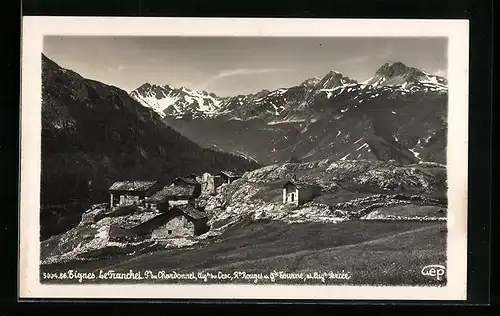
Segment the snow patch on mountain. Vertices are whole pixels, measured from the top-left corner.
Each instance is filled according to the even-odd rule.
[[[178,88],[173,88],[168,85],[163,86],[153,85],[146,83],[129,94],[141,104],[152,109],[164,118],[167,114],[171,116],[182,116],[187,113],[196,114],[203,114],[207,116],[214,116],[218,112],[223,100],[219,96],[202,91],[191,90],[184,87]]]

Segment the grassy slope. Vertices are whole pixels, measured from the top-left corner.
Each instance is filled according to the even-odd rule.
[[[91,271],[95,269],[113,270],[127,272],[131,269],[136,271],[159,270],[183,272],[200,271],[239,271],[268,273],[274,270],[287,272],[342,271],[350,272],[352,278],[347,282],[357,284],[428,284],[434,281],[421,276],[420,271],[423,266],[431,264],[446,264],[446,233],[439,231],[446,223],[407,221],[353,221],[335,224],[307,223],[289,225],[274,221],[244,221],[228,229],[220,238],[205,242],[189,250],[179,249],[160,251],[131,258],[122,257],[84,264],[46,267],[42,267],[42,271],[63,271],[70,268],[80,271]]]

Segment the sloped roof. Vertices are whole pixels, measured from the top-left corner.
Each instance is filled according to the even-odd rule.
[[[150,197],[145,200],[148,202],[163,202],[165,199],[174,197],[175,198],[179,198],[183,197],[190,198],[195,198],[195,186],[189,186],[169,185],[171,186],[166,186],[154,194]]]
[[[187,177],[178,177],[172,182],[176,182],[180,181],[184,182],[188,184],[192,184],[194,185],[199,183],[196,180],[196,179],[191,178]]]
[[[178,206],[175,208],[179,210],[182,212],[186,215],[196,220],[205,218],[208,216],[202,212],[198,210],[193,207],[188,205],[183,205],[185,206]]]
[[[162,213],[139,224],[131,228],[129,232],[141,235],[147,234],[169,222],[172,219],[180,215],[185,216],[189,218],[194,220],[198,220],[203,219],[207,217],[204,213],[190,206],[177,206],[166,212]]]
[[[149,189],[158,182],[156,181],[149,181],[140,180],[136,181],[118,181],[113,183],[109,189],[109,190],[114,191],[145,191]]]
[[[285,187],[290,184],[294,186],[299,189],[310,187],[314,187],[317,186],[303,181],[295,180],[289,180],[282,186]]]
[[[219,173],[222,174],[226,176],[231,178],[235,178],[242,177],[242,175],[238,173],[233,171],[228,171],[224,170]]]

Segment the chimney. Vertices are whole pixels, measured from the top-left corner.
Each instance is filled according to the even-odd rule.
[[[291,177],[292,182],[293,181],[297,181],[297,178],[295,174],[294,173]]]

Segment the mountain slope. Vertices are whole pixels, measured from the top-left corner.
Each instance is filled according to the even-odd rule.
[[[42,54],[42,173],[41,198],[42,204],[63,204],[78,200],[105,201],[107,188],[113,181],[128,179],[155,179],[167,181],[178,175],[194,172],[216,172],[222,169],[236,169],[245,170],[257,167],[256,163],[240,157],[202,148],[164,124],[156,113],[142,106],[123,90],[84,78],[72,71],[62,68]],[[52,208],[42,209],[42,218],[48,222],[55,222],[53,230],[57,231],[57,222],[61,222],[60,213]],[[77,207],[67,215],[82,213],[84,206]]]
[[[186,110],[169,114],[172,108],[181,109],[180,104],[173,102],[164,111],[164,122],[192,140],[205,147],[219,149],[255,159],[266,164],[288,161],[294,159],[309,161],[326,158],[343,159],[369,159],[384,160],[393,159],[403,163],[414,163],[422,160],[445,163],[448,91],[446,78],[427,74],[419,69],[398,62],[384,65],[378,69],[373,77],[361,84],[335,71],[330,71],[322,78],[309,78],[297,86],[269,91],[265,90],[257,94],[224,98],[213,96],[218,100],[208,113],[195,106],[184,106]],[[131,93],[137,99],[141,91],[137,90]]]

